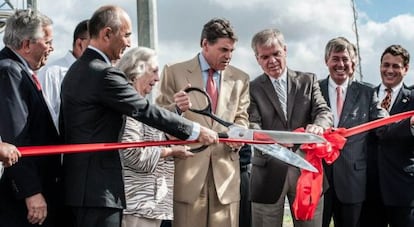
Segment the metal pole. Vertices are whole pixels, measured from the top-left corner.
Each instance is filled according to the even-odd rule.
[[[157,13],[156,0],[137,0],[137,15],[138,21],[137,25],[138,27],[138,45],[141,46],[149,47],[153,49],[157,50],[158,46],[157,44],[158,42],[157,19]]]

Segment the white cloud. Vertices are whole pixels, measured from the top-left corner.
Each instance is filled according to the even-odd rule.
[[[158,8],[158,21],[159,53],[161,66],[166,63],[181,61],[194,57],[199,50],[199,38],[203,24],[213,17],[224,17],[230,20],[235,28],[239,38],[233,57],[232,63],[248,72],[252,78],[260,74],[261,70],[257,64],[250,46],[250,39],[257,31],[270,27],[278,28],[284,33],[288,48],[288,66],[293,69],[314,72],[321,78],[325,78],[328,72],[324,62],[324,47],[330,39],[339,36],[343,36],[354,42],[356,41],[353,25],[353,14],[350,0],[292,0],[288,1],[262,0],[251,0],[247,1],[233,0],[212,0],[204,1],[182,0],[161,0],[157,2]],[[382,52],[386,47],[392,44],[401,44],[414,54],[414,16],[410,14],[398,15],[382,23],[373,21],[365,12],[358,11],[358,25],[360,48],[362,59],[361,63],[365,81],[378,84],[380,80],[379,71],[379,59]],[[115,3],[109,0],[82,0],[62,1],[43,0],[38,2],[38,9],[52,18],[55,23],[55,52],[51,58],[61,57],[70,48],[73,29],[76,23],[91,16],[94,11],[101,5]],[[136,1],[126,0],[118,0],[116,4],[124,8],[130,15],[133,22],[133,31],[136,35]],[[411,69],[405,81],[410,85],[414,83]],[[135,35],[134,46],[137,43]]]

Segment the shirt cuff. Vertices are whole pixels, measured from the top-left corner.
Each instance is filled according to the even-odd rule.
[[[190,136],[187,140],[195,140],[199,137],[200,133],[200,131],[201,127],[199,123],[193,122],[193,128],[192,132]]]

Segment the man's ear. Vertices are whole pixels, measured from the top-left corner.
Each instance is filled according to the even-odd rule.
[[[21,46],[21,48],[23,52],[28,54],[28,52],[29,54],[31,50],[30,49],[30,42],[32,41],[28,40],[23,40]]]
[[[112,30],[110,27],[106,27],[100,31],[100,37],[105,40],[109,40],[110,36],[111,36]]]

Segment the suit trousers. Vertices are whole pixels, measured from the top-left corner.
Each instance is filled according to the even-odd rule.
[[[390,227],[413,227],[414,225],[414,207],[404,207],[386,206],[386,210],[388,222]]]
[[[122,217],[122,209],[102,207],[95,207],[91,208],[87,207],[72,207],[72,211],[74,215],[74,227],[121,227]]]
[[[151,219],[142,217],[138,217],[133,215],[123,215],[122,223],[122,227],[160,227],[162,220],[158,219]]]
[[[277,202],[272,204],[265,204],[252,202],[252,226],[257,227],[282,227],[283,223],[284,209],[285,201],[285,197],[287,196],[291,210],[295,198],[297,181],[300,175],[300,169],[292,166],[289,166],[281,195]],[[291,213],[294,224],[295,227],[322,227],[323,198],[323,195],[320,200],[317,208],[311,221],[301,221],[294,219],[292,211]]]
[[[241,198],[240,202],[239,221],[239,227],[251,227],[251,201],[249,196],[250,194],[250,186],[249,188],[250,180],[250,173],[247,165],[245,165],[240,167],[240,181],[241,179],[240,188],[240,194]]]
[[[362,203],[353,203],[351,204],[343,203],[336,197],[335,189],[332,187],[325,192],[324,197],[323,223],[322,227],[329,227],[330,222],[332,217],[333,217],[335,227],[360,227],[360,219],[362,207]]]
[[[210,164],[205,183],[199,196],[194,203],[190,204],[174,200],[173,205],[174,218],[173,223],[173,227],[188,227],[192,226],[203,227],[239,227],[239,201],[228,204],[221,204],[218,198],[214,182],[211,163]]]

